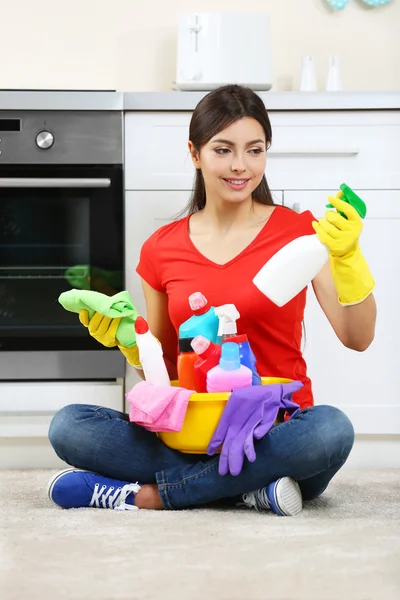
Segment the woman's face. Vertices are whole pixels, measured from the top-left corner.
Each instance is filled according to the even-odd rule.
[[[197,153],[191,142],[189,142],[189,147],[195,167],[201,169],[205,184],[207,199],[213,198],[236,203],[242,202],[248,199],[259,184],[264,174],[266,165],[266,143],[264,129],[254,118],[244,117],[218,133]]]

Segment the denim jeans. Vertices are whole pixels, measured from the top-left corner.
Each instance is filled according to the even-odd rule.
[[[114,479],[141,484],[157,483],[164,509],[179,509],[208,505],[220,502],[235,503],[243,493],[255,490],[284,476],[289,476],[299,482],[304,501],[316,498],[326,489],[330,480],[346,461],[354,442],[354,430],[347,416],[337,408],[322,405],[304,409],[288,421],[276,425],[260,440],[255,442],[256,458],[254,464],[246,461],[239,476],[230,475],[220,476],[218,472],[219,456],[198,455],[181,453],[166,446],[156,435],[129,421],[127,414],[99,406],[74,404],[62,408],[54,417],[49,428],[49,439],[57,455],[67,463],[77,468],[89,470]]]

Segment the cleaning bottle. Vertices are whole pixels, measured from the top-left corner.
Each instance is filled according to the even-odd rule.
[[[251,386],[252,382],[252,371],[247,367],[240,364],[239,345],[231,342],[225,342],[222,346],[219,364],[208,371],[206,381],[207,392],[230,392],[235,389],[244,387]]]
[[[196,390],[197,381],[195,375],[194,365],[198,358],[191,345],[193,338],[179,338],[179,354],[177,360],[177,369],[179,384],[182,387],[191,390]]]
[[[196,392],[207,392],[206,380],[208,371],[219,364],[221,353],[221,346],[212,342],[203,336],[198,334],[191,342],[192,347],[197,356],[197,360],[194,364],[194,369],[196,384]]]
[[[253,282],[262,293],[279,307],[283,306],[309,284],[329,258],[329,250],[319,239],[316,233],[294,239],[278,251],[261,269],[254,278]],[[361,218],[366,218],[366,204],[345,184],[341,184],[340,188],[344,194],[341,199],[348,203],[356,209]],[[333,208],[328,203],[327,208]]]
[[[170,386],[170,382],[168,372],[163,359],[163,353],[161,344],[157,340],[150,331],[147,321],[142,316],[137,316],[135,323],[136,341],[139,352],[139,358],[142,365],[146,382],[162,386]]]
[[[215,308],[211,306],[205,296],[200,292],[195,292],[189,296],[189,305],[194,314],[179,327],[179,339],[186,338],[193,338],[197,335],[203,335],[215,343],[217,340],[218,322],[218,318],[215,313]]]
[[[250,346],[248,338],[246,334],[237,335],[237,327],[236,322],[239,317],[240,319],[240,314],[234,304],[227,304],[216,308],[215,311],[219,319],[218,338],[222,344],[227,341],[237,343],[239,346],[239,350],[240,362],[252,371],[252,385],[261,385],[261,379],[256,367],[256,358]]]
[[[218,342],[222,342],[221,343],[233,335],[237,335],[237,327],[236,322],[239,317],[240,319],[240,314],[234,304],[226,304],[215,308],[215,313],[218,318],[219,322],[217,334],[218,336]]]

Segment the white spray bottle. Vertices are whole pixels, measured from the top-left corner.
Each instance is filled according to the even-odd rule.
[[[280,307],[286,304],[311,282],[329,258],[329,250],[319,239],[316,233],[294,239],[278,251],[261,269],[254,278],[253,282],[260,291],[275,304]],[[345,201],[354,207],[363,219],[366,214],[366,204],[345,183],[339,186],[343,193],[341,200]],[[327,208],[334,208],[329,203]],[[346,218],[345,213],[339,213]]]
[[[153,384],[163,386],[170,386],[170,382],[168,372],[164,362],[162,346],[150,331],[147,321],[143,317],[138,316],[135,322],[136,341],[139,352],[139,357],[143,370],[146,381]]]
[[[227,338],[233,337],[237,335],[237,329],[236,322],[239,317],[240,319],[240,314],[234,304],[226,304],[215,308],[215,313],[219,320],[219,325],[217,335],[218,340],[221,340],[222,344]]]

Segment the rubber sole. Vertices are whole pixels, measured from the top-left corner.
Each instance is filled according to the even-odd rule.
[[[301,512],[303,504],[301,491],[298,483],[290,477],[283,477],[277,481],[274,487],[274,496],[273,500],[276,507],[283,516],[293,516]]]

